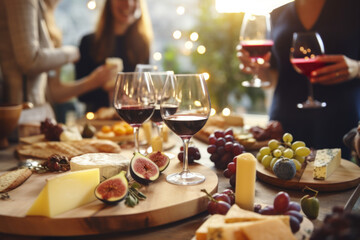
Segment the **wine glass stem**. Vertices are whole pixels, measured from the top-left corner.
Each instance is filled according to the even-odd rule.
[[[163,123],[161,122],[157,122],[159,123],[156,123],[158,131],[158,135],[161,137],[163,137],[162,131],[163,127]]]
[[[185,138],[181,139],[183,140],[184,151],[183,158],[183,173],[189,172],[188,167],[188,147],[190,140],[190,138]]]
[[[311,81],[310,83],[310,79],[308,79],[308,100],[312,102],[314,100],[313,93],[313,87]]]
[[[138,153],[140,152],[139,143],[139,127],[134,126],[133,129],[134,137],[135,151],[139,152]]]

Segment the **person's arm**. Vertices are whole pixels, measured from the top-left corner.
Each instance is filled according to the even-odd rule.
[[[59,77],[59,72],[53,77],[49,76],[48,81],[48,85],[52,101],[58,103],[62,103],[67,101],[74,97],[78,96],[87,92],[95,89],[104,85],[107,81],[111,81],[116,73],[116,66],[108,66],[102,65],[94,70],[91,74],[76,81],[72,83],[62,83]]]
[[[38,0],[3,0],[7,17],[9,30],[16,61],[23,73],[35,74],[47,71],[51,69],[55,69],[69,62],[71,62],[77,59],[79,54],[77,48],[69,46],[65,46],[60,48],[41,48],[39,40],[39,29],[46,28],[44,21],[40,27],[38,18],[39,4]]]

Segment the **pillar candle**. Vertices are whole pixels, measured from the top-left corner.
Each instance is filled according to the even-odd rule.
[[[256,158],[250,153],[243,153],[238,156],[236,162],[236,177],[235,198],[235,202],[240,208],[248,210],[253,211],[255,194],[256,169]]]

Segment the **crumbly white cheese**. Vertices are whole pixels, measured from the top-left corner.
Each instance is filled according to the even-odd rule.
[[[335,149],[323,149],[317,150],[315,159],[314,163],[313,176],[314,179],[324,180],[328,178],[336,169],[340,165],[341,161],[341,149],[337,148],[333,148]]]
[[[121,172],[122,170],[127,171],[129,166],[130,160],[120,154],[114,153],[90,153],[84,154],[79,156],[73,157],[70,162],[71,171],[76,171],[85,169],[98,168],[100,169],[100,180],[102,181],[115,175]]]

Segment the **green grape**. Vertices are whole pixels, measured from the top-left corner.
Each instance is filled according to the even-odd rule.
[[[293,158],[294,154],[293,150],[289,148],[285,149],[283,152],[283,156],[290,159]]]
[[[270,149],[271,150],[277,149],[279,146],[279,142],[275,139],[273,139],[268,142],[268,146]]]
[[[285,146],[281,145],[279,145],[278,148],[280,150],[283,152],[287,149]]]
[[[269,155],[271,152],[270,148],[268,147],[263,147],[258,151],[263,155]]]
[[[270,167],[271,159],[272,161],[272,156],[270,155],[265,155],[262,159],[261,163],[263,164],[265,168],[269,168]]]
[[[296,167],[296,170],[299,171],[300,170],[302,165],[299,161],[295,159],[291,159],[294,163]]]
[[[297,160],[302,164],[304,162],[306,157],[302,156],[299,156],[295,155],[295,159]]]
[[[295,153],[296,155],[305,157],[309,155],[311,151],[310,150],[309,148],[305,147],[298,147],[297,149],[296,147]]]
[[[273,154],[274,157],[278,157],[277,158],[282,156],[282,151],[279,149],[275,149],[272,154]]]
[[[285,133],[282,138],[284,142],[289,143],[291,143],[293,140],[293,136],[289,133]]]
[[[295,141],[294,144],[293,142],[291,147],[293,151],[294,149],[294,151],[299,147],[305,147],[306,146],[304,142],[302,141]]]
[[[272,158],[271,163],[270,161],[270,166],[271,170],[272,170],[275,164],[279,159],[280,161],[280,158]]]
[[[256,156],[256,157],[259,162],[261,162],[262,159],[264,155],[262,155],[259,151]]]

